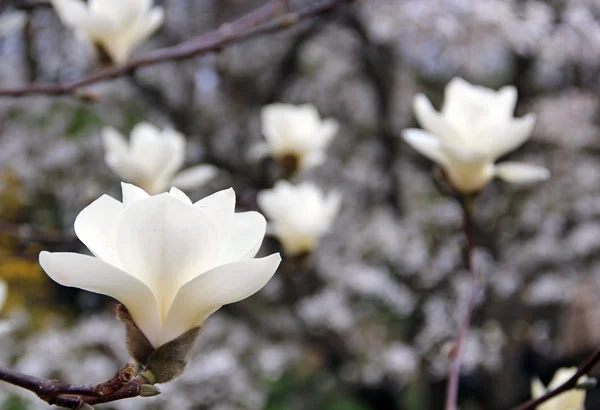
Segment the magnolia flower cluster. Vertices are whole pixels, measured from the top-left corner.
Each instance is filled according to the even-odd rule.
[[[494,163],[497,159],[514,150],[527,141],[531,135],[535,122],[535,117],[532,113],[520,118],[513,118],[517,97],[516,88],[511,86],[495,91],[484,87],[471,85],[458,77],[450,81],[445,90],[445,97],[441,112],[435,111],[428,99],[422,93],[416,96],[413,104],[416,117],[425,131],[417,129],[404,130],[404,139],[415,149],[442,167],[449,182],[455,190],[465,193],[472,193],[480,190],[494,178],[498,177],[508,182],[533,182],[548,179],[550,175],[548,170],[538,166],[514,162]]]
[[[90,256],[74,253],[59,253],[41,252],[39,259],[41,266],[51,278],[60,284],[114,297],[125,306],[119,314],[127,326],[128,346],[133,358],[153,372],[157,382],[169,381],[184,369],[168,367],[175,363],[186,363],[198,328],[206,318],[222,306],[248,297],[262,288],[273,275],[280,262],[280,256],[276,254],[261,258],[255,258],[265,234],[266,222],[263,216],[256,212],[234,213],[235,194],[232,189],[221,191],[194,203],[182,192],[173,187],[168,193],[151,196],[136,186],[122,183],[123,202],[104,195],[85,208],[75,220],[75,233],[95,256]]]
[[[572,389],[560,394],[536,407],[537,410],[584,410],[585,395],[585,390],[576,389]],[[553,390],[568,381],[577,372],[577,368],[560,368],[554,375],[549,385],[546,388],[538,378],[534,379],[531,384],[531,393],[533,399],[541,397],[548,391]],[[578,382],[585,381],[588,377],[584,376]]]
[[[260,207],[271,220],[269,232],[278,238],[286,254],[293,256],[311,252],[319,241],[331,228],[341,206],[341,195],[336,192],[325,194],[315,183],[305,182],[296,186],[283,180],[277,182],[273,189],[265,190],[259,193],[257,200]],[[326,158],[326,149],[338,130],[338,123],[332,119],[321,119],[316,107],[310,104],[296,105],[277,103],[263,107],[261,111],[261,128],[267,144],[262,144],[259,148],[270,153],[280,164],[286,176],[293,176],[297,170],[310,168],[323,163]]]
[[[110,168],[124,180],[130,182],[152,194],[163,192],[171,186],[175,186],[182,189],[191,189],[204,184],[214,177],[218,171],[215,167],[207,165],[196,165],[178,173],[185,161],[186,143],[185,136],[170,128],[162,130],[151,124],[142,121],[133,128],[129,143],[115,128],[105,128],[102,133],[105,150],[105,159]]]
[[[88,0],[87,3],[81,0],[50,0],[53,6],[63,23],[74,30],[79,37],[101,47],[116,64],[124,64],[128,59],[132,51],[136,46],[150,37],[162,24],[164,20],[164,11],[162,7],[152,7],[152,0]]]

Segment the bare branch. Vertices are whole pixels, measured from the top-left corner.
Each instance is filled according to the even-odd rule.
[[[73,93],[79,89],[89,85],[113,79],[130,74],[143,67],[165,62],[189,58],[210,52],[218,51],[229,45],[242,42],[263,35],[280,31],[292,26],[297,23],[324,14],[345,3],[349,3],[354,0],[326,0],[296,12],[287,12],[264,22],[279,11],[285,8],[285,2],[278,0],[271,0],[261,7],[247,14],[232,22],[223,24],[219,29],[204,34],[176,45],[155,50],[143,56],[133,59],[128,64],[107,68],[75,81],[61,84],[33,84],[20,88],[14,88],[0,89],[0,97],[19,97],[29,95],[63,95]]]
[[[42,400],[49,404],[72,409],[89,409],[91,404],[105,403],[133,397],[155,395],[160,392],[157,388],[150,386],[150,382],[141,374],[135,376],[135,370],[132,364],[128,363],[108,381],[94,385],[74,385],[61,383],[55,380],[43,379],[0,367],[0,380],[33,392]]]

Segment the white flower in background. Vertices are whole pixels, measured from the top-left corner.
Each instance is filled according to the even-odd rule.
[[[535,122],[535,114],[528,114],[520,118],[512,117],[518,95],[515,87],[509,86],[496,91],[484,87],[472,85],[460,78],[455,78],[450,81],[445,90],[445,99],[441,112],[435,111],[428,99],[422,93],[416,96],[413,104],[416,117],[423,129],[408,129],[403,132],[404,139],[415,149],[425,156],[437,163],[443,168],[450,184],[456,189],[464,193],[471,193],[482,189],[492,178],[497,177],[509,182],[532,182],[549,179],[550,172],[542,167],[515,162],[505,162],[495,165],[496,160],[524,143],[531,135]]]
[[[2,311],[2,309],[6,300],[8,290],[7,285],[4,281],[0,280],[0,311]],[[0,337],[8,333],[9,333],[12,328],[12,326],[9,321],[5,320],[0,320]]]
[[[341,194],[334,192],[326,194],[313,183],[306,182],[295,186],[286,181],[278,181],[272,189],[261,191],[257,198],[258,204],[270,220],[270,232],[278,238],[282,245],[285,252],[291,256],[311,251],[322,237],[330,231],[341,205]]]
[[[150,196],[138,187],[123,182],[123,203],[104,195],[85,208],[77,217],[74,225],[77,236],[95,256],[89,256],[76,253],[59,253],[41,252],[39,259],[41,266],[51,278],[60,284],[110,296],[118,300],[126,306],[135,323],[153,347],[157,348],[199,325],[210,315],[222,306],[251,296],[263,287],[273,275],[281,259],[278,253],[255,259],[265,233],[267,221],[257,212],[234,213],[235,195],[233,189],[220,191],[193,204],[184,193],[173,187],[169,193]]]
[[[218,169],[209,165],[199,165],[191,167],[179,173],[176,173],[183,165],[185,159],[186,143],[185,137],[177,131],[169,128],[162,130],[151,124],[142,121],[134,127],[132,131],[129,144],[123,135],[114,128],[105,128],[102,133],[105,150],[105,159],[110,168],[124,180],[133,183],[151,194],[163,192],[171,186],[175,186],[181,189],[191,189],[203,185],[216,175]]]
[[[164,11],[162,7],[152,7],[152,0],[88,0],[86,4],[81,0],[50,0],[53,6],[61,20],[65,25],[75,30],[77,35],[101,47],[115,63],[122,64],[127,61],[132,51],[136,46],[150,37],[162,24],[164,20]]]
[[[558,395],[551,399],[536,407],[537,410],[584,410],[585,390],[577,389],[572,389]],[[564,383],[576,373],[577,368],[573,367],[571,368],[561,368],[556,372],[547,388],[543,385],[539,379],[534,379],[531,384],[531,390],[532,398],[535,399],[544,395],[547,391],[555,389]],[[583,376],[578,382],[587,380],[587,376]]]
[[[325,150],[339,129],[338,123],[332,119],[321,119],[316,107],[310,104],[298,105],[275,103],[261,108],[261,129],[267,143],[267,149],[273,157],[279,160],[287,158],[293,158],[298,168],[305,169],[321,164],[326,158]]]

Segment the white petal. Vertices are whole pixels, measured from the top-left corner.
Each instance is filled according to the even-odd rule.
[[[113,171],[123,178],[128,180],[132,177],[129,162],[128,145],[126,140],[122,134],[115,129],[110,127],[102,129],[102,135],[105,152],[105,161]]]
[[[169,194],[173,196],[184,203],[188,205],[193,205],[192,202],[188,196],[183,192],[177,188],[173,186],[169,192]]]
[[[261,289],[271,278],[275,272],[281,260],[280,254],[273,254],[268,257],[241,261],[217,267],[210,271],[206,272],[184,285],[179,291],[167,316],[160,339],[160,343],[165,343],[175,338],[187,330],[200,324],[212,313],[223,305],[236,302],[252,295]]]
[[[319,148],[324,148],[328,145],[338,132],[339,128],[339,124],[336,120],[332,119],[326,119],[321,123],[320,134],[317,140],[319,143]]]
[[[463,138],[453,126],[439,113],[435,110],[426,96],[422,94],[418,94],[413,101],[413,110],[418,121],[422,128],[428,131],[436,137],[443,141],[451,143],[463,143]]]
[[[63,23],[71,27],[76,27],[83,18],[87,18],[87,11],[84,3],[80,0],[51,0],[51,3],[56,12]]]
[[[440,142],[437,138],[428,133],[418,129],[405,129],[402,134],[404,139],[410,146],[429,159],[441,165],[448,165],[448,160]]]
[[[219,246],[216,229],[211,221],[205,214],[166,193],[135,202],[126,209],[119,227],[117,245],[121,262],[124,269],[148,285],[155,295],[163,318],[180,286],[199,274],[215,266],[218,260]]]
[[[483,124],[481,129],[475,131],[479,134],[480,142],[476,145],[481,146],[480,150],[486,152],[490,158],[496,159],[516,149],[529,139],[534,129],[536,118],[535,114],[528,114],[520,118],[511,120],[502,124],[493,125]]]
[[[125,208],[135,202],[140,200],[149,198],[150,195],[140,188],[132,184],[122,182],[121,185],[122,189],[122,193],[123,205]]]
[[[531,395],[533,399],[540,397],[546,393],[546,389],[545,387],[539,379],[540,378],[535,378],[531,383]]]
[[[218,174],[218,168],[210,165],[198,165],[186,169],[178,173],[172,180],[172,185],[182,189],[190,190],[204,185]]]
[[[322,151],[312,151],[301,157],[301,161],[300,168],[304,170],[312,168],[318,166],[322,164],[326,161],[326,154]]]
[[[551,175],[549,170],[543,167],[529,164],[514,162],[505,162],[495,165],[495,172],[496,176],[508,182],[517,183],[527,183],[543,181],[549,179]]]
[[[94,255],[118,268],[121,267],[118,254],[116,247],[117,229],[123,214],[123,204],[107,195],[103,195],[81,211],[77,217],[74,224],[74,229],[77,236],[88,248]]]
[[[158,30],[163,23],[165,15],[163,7],[154,7],[137,23],[134,31],[131,35],[131,41],[133,46],[134,46],[148,38]]]
[[[0,280],[0,312],[6,300],[8,289],[6,282]]]
[[[118,300],[127,307],[138,326],[155,346],[161,326],[159,314],[156,302],[152,293],[146,285],[131,275],[97,258],[74,253],[53,253],[42,251],[39,257],[40,264],[47,274],[55,281],[64,286],[73,287],[110,296]]]
[[[266,221],[263,215],[257,212],[245,212],[243,213],[235,213],[233,221],[233,226],[228,244],[222,257],[221,262],[223,264],[240,260],[253,258],[260,248],[266,232]]]
[[[219,259],[225,250],[231,234],[234,221],[234,215],[236,199],[234,190],[230,188],[215,193],[202,199],[193,205],[210,218],[217,231],[219,246],[219,251],[218,255]]]

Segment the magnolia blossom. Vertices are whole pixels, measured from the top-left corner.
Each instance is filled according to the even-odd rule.
[[[0,311],[2,311],[3,306],[6,300],[7,292],[8,291],[6,283],[4,281],[0,280]],[[11,324],[6,320],[0,320],[0,336],[2,336],[9,332],[12,328]]]
[[[558,395],[536,407],[537,410],[584,410],[585,390],[576,389],[572,389]],[[535,399],[544,395],[547,391],[555,389],[564,383],[576,373],[577,368],[574,367],[570,368],[562,368],[557,371],[546,389],[539,379],[534,379],[531,384],[531,397]],[[584,376],[579,381],[583,381],[588,378]]]
[[[261,191],[257,198],[258,204],[271,221],[270,232],[278,238],[282,245],[285,252],[291,256],[311,251],[322,236],[329,232],[338,213],[341,205],[341,196],[337,191],[326,194],[314,184],[307,182],[295,186],[286,181],[278,181],[272,189]]]
[[[550,172],[542,167],[515,162],[493,163],[499,158],[523,144],[531,135],[535,122],[535,114],[528,114],[520,118],[512,117],[518,95],[514,86],[504,87],[497,91],[479,86],[472,85],[460,78],[453,78],[445,89],[445,99],[441,112],[435,111],[429,100],[422,94],[416,95],[413,105],[417,119],[425,131],[417,129],[406,129],[403,134],[404,138],[411,146],[422,154],[440,165],[444,170],[450,184],[456,189],[464,193],[471,193],[482,189],[492,178],[497,177],[509,182],[532,182],[549,179]]]
[[[88,0],[87,3],[81,0],[50,0],[53,6],[63,23],[76,31],[77,35],[101,47],[115,63],[121,64],[127,61],[133,49],[140,43],[147,39],[162,25],[164,18],[164,11],[162,7],[152,7],[152,0]]]
[[[249,297],[262,288],[273,275],[281,260],[279,253],[261,258],[254,258],[262,242],[267,226],[263,216],[256,212],[234,213],[235,195],[233,189],[220,191],[193,204],[183,192],[173,187],[168,193],[151,196],[136,186],[122,183],[123,203],[104,195],[85,208],[75,220],[75,233],[95,256],[90,256],[74,253],[58,253],[42,252],[39,257],[41,266],[51,278],[60,284],[110,296],[120,301],[128,310],[136,325],[154,348],[173,340],[189,330],[200,325],[210,315],[222,306]]]
[[[288,158],[292,158],[298,167],[305,169],[321,164],[325,159],[325,150],[337,132],[339,127],[337,122],[332,119],[321,119],[316,107],[310,104],[298,105],[275,103],[261,108],[261,123],[262,131],[267,143],[267,147],[261,146],[268,150],[275,159],[282,160]]]
[[[105,150],[105,159],[110,168],[124,180],[131,182],[152,194],[163,192],[171,186],[175,186],[184,189],[190,189],[204,184],[218,173],[215,167],[207,165],[194,166],[176,174],[183,165],[185,159],[186,141],[183,135],[170,128],[162,130],[151,124],[142,122],[135,126],[131,133],[131,140],[129,144],[123,135],[114,128],[105,128],[102,133]]]

